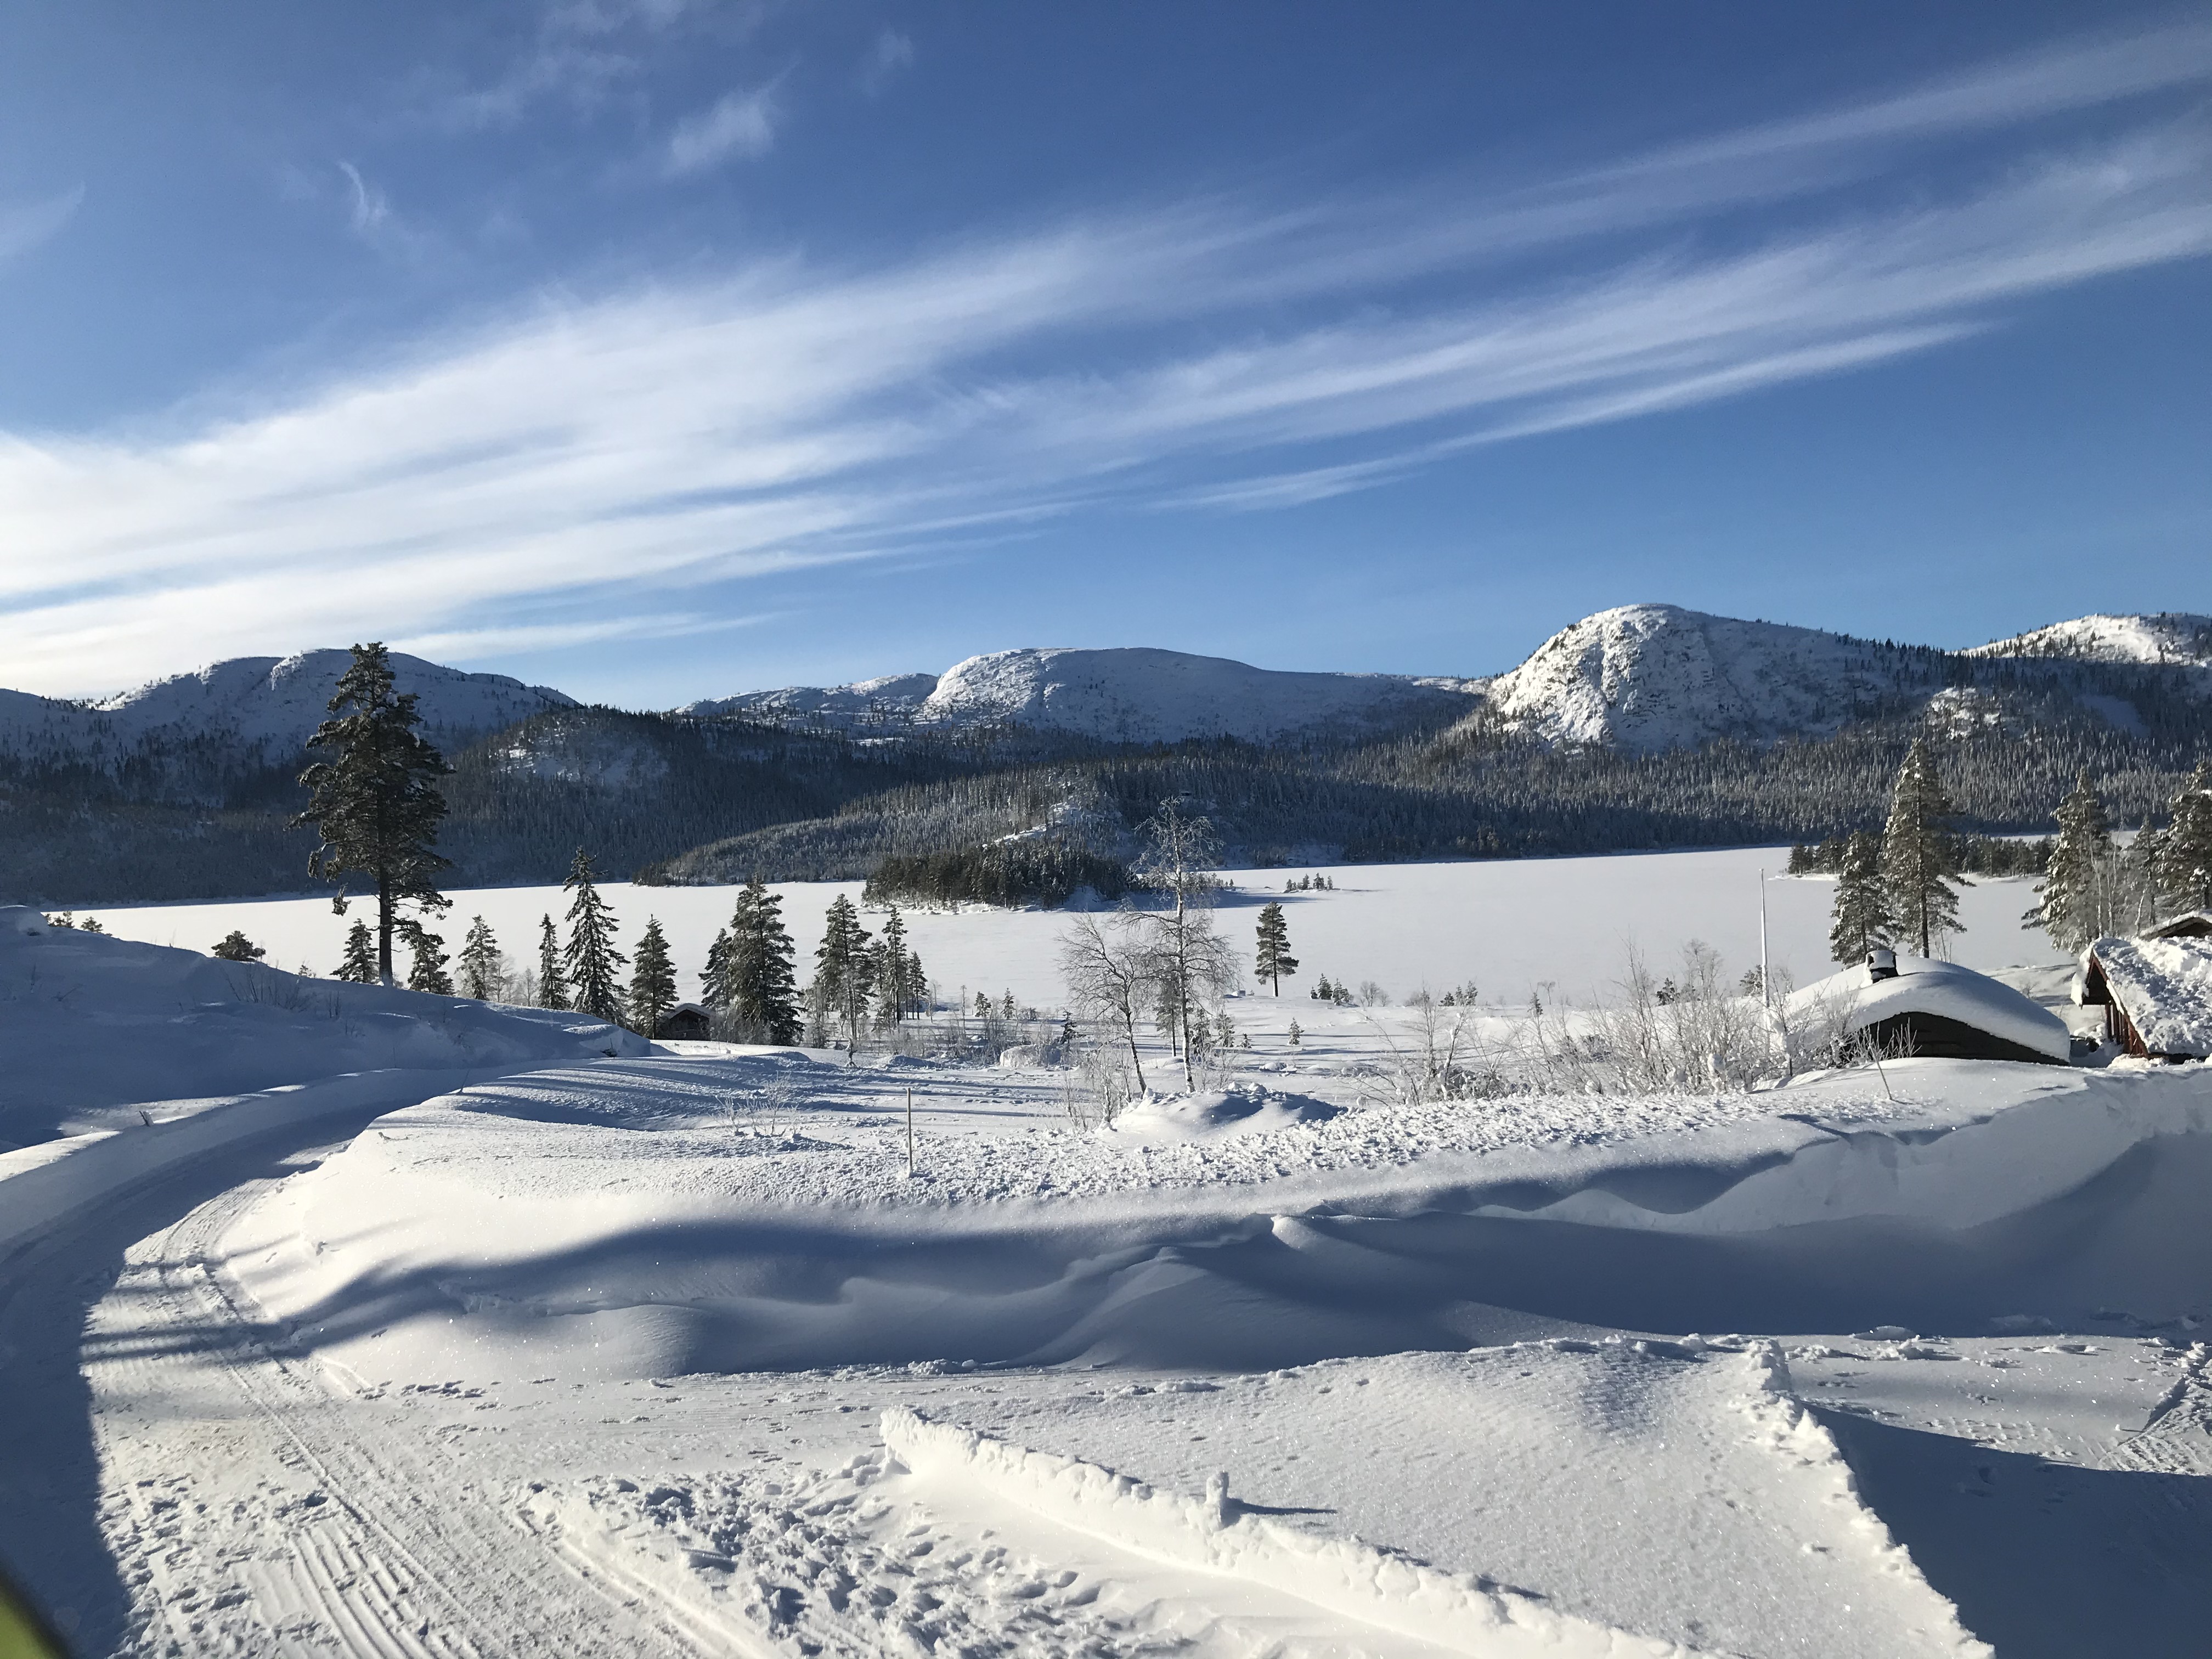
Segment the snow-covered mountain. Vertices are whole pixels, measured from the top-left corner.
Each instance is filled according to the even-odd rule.
[[[1671,605],[1645,604],[1613,608],[1583,619],[1554,635],[1521,665],[1489,684],[1487,709],[1511,732],[1547,743],[1610,746],[1649,752],[1728,736],[1755,740],[1832,731],[1845,720],[1941,685],[1940,673],[1931,681],[1931,653],[1793,626],[1717,617]]]
[[[282,763],[295,759],[326,714],[329,701],[350,660],[348,651],[326,647],[283,658],[254,657],[229,659],[88,703],[68,702],[10,691],[0,693],[0,746],[19,752],[127,750],[149,740],[167,744],[211,741]],[[574,700],[551,688],[531,686],[507,676],[459,671],[396,652],[390,658],[398,690],[416,694],[426,736],[446,750],[548,708],[574,707]]]
[[[2062,659],[2070,660],[2176,665],[2212,669],[2212,617],[2183,612],[2163,612],[2148,615],[2094,614],[2054,624],[1966,650],[1968,656]]]
[[[696,714],[770,715],[854,729],[876,726],[954,728],[1007,724],[1116,742],[1170,742],[1194,737],[1228,736],[1257,743],[1303,732],[1375,730],[1426,714],[1446,714],[1472,707],[1483,682],[1443,678],[1270,671],[1229,659],[1152,648],[1073,649],[1031,647],[973,656],[939,676],[910,673],[832,688],[789,688],[695,703],[678,712]]]

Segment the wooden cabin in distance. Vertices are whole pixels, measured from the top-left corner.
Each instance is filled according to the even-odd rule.
[[[2183,917],[2132,939],[2110,937],[2096,940],[2085,953],[2078,998],[2080,1004],[2106,1007],[2107,1036],[2133,1056],[2177,1062],[2212,1058],[2212,918],[2201,914]]]
[[[1838,1036],[1856,1038],[1885,1053],[1905,1056],[2064,1065],[2071,1060],[2071,1037],[2063,1020],[2012,987],[1954,963],[1905,956],[1882,948],[1870,952],[1868,960],[1796,992],[1786,1004],[1789,1018],[1803,1030],[1831,1026]]]
[[[712,1036],[711,1016],[700,1004],[686,1001],[677,1004],[660,1018],[652,1035],[656,1039],[702,1041]]]

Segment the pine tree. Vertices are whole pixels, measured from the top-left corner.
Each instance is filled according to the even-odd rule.
[[[473,917],[457,960],[460,968],[459,994],[482,1001],[490,1001],[499,994],[501,955],[493,930],[480,914]]]
[[[795,948],[781,919],[781,899],[755,877],[740,891],[721,956],[719,1006],[729,1028],[742,1039],[780,1045],[798,1042],[803,1032],[794,969]]]
[[[1837,878],[1829,943],[1832,959],[1841,963],[1858,963],[1875,946],[1887,945],[1895,931],[1882,871],[1882,840],[1870,831],[1859,831],[1848,838]]]
[[[1255,977],[1271,981],[1274,994],[1279,995],[1279,978],[1296,975],[1298,959],[1290,954],[1287,925],[1283,908],[1278,902],[1264,906],[1258,918]]]
[[[342,963],[332,976],[340,981],[367,984],[379,982],[376,941],[364,921],[356,918],[347,934]]]
[[[1288,1039],[1291,1047],[1296,1048],[1301,1045],[1303,1033],[1301,1028],[1296,1019],[1292,1018],[1289,1024]]]
[[[719,930],[708,949],[702,979],[702,1001],[711,1012],[720,1012],[731,1000],[729,963],[732,947],[731,930],[726,927]]]
[[[2075,787],[2055,813],[2060,830],[2045,866],[2045,879],[2035,889],[2038,902],[2022,919],[2022,927],[2041,927],[2055,944],[2069,953],[2079,951],[2103,930],[2096,902],[2101,872],[2112,848],[2104,804],[2085,769],[2081,771]]]
[[[914,970],[902,920],[896,905],[890,906],[884,925],[877,951],[877,988],[880,1013],[893,1023],[902,1022],[912,1010],[914,1000]]]
[[[1942,936],[1958,930],[1956,907],[1959,890],[1951,878],[1958,873],[1956,848],[1946,823],[1956,811],[1943,789],[1926,738],[1917,737],[1897,776],[1883,840],[1882,870],[1890,904],[1902,936],[1917,942],[1920,956],[1928,956]]]
[[[411,903],[423,912],[441,912],[449,903],[435,887],[435,878],[451,864],[433,849],[447,807],[436,781],[452,770],[434,747],[417,734],[416,696],[397,693],[386,647],[376,642],[352,647],[352,661],[327,706],[332,717],[319,725],[308,746],[333,751],[336,759],[311,764],[298,781],[311,792],[310,804],[291,821],[292,827],[315,826],[321,840],[308,863],[312,875],[335,881],[351,872],[369,875],[376,881],[378,969],[381,982],[392,982],[392,939],[400,904]]]
[[[676,977],[667,943],[656,917],[650,917],[637,946],[628,997],[628,1005],[633,1029],[649,1039],[656,1034],[661,1020],[676,1004]]]
[[[453,984],[445,968],[449,957],[441,951],[442,936],[428,932],[416,918],[400,918],[394,926],[410,949],[411,961],[406,984],[410,990],[440,995],[453,994]]]
[[[825,1018],[842,1020],[847,1027],[848,1042],[857,1042],[859,1024],[866,1013],[872,992],[870,935],[860,925],[857,910],[848,897],[841,893],[829,906],[823,943],[816,953],[817,966],[812,991],[813,1000]]]
[[[258,960],[266,955],[265,949],[252,943],[241,930],[234,929],[212,948],[211,954],[216,958],[235,962],[248,962]]]
[[[2178,911],[2212,909],[2212,759],[2199,760],[2189,781],[2171,802],[2169,823],[2158,839],[2154,866],[2160,890]]]
[[[538,1006],[550,1010],[564,1011],[572,1008],[568,983],[562,964],[562,955],[555,926],[549,914],[542,915],[538,969]]]
[[[569,932],[562,958],[576,1010],[613,1024],[624,1023],[625,1012],[618,974],[628,957],[614,947],[616,917],[597,891],[592,856],[580,847],[576,850],[563,890],[574,893],[568,914]]]

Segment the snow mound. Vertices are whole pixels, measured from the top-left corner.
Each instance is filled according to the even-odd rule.
[[[1795,993],[1786,1006],[1789,1017],[1802,1030],[1832,1020],[1838,1022],[1842,1034],[1856,1032],[1905,1013],[1921,1013],[1953,1019],[2062,1063],[2070,1059],[2070,1033],[2063,1020],[2017,990],[1994,978],[1948,962],[1899,955],[1897,976],[1874,981],[1864,966],[1850,967]]]
[[[8,1086],[0,1097],[0,1150],[46,1141],[58,1134],[141,1124],[136,1104],[223,1097],[352,1072],[399,1067],[492,1071],[647,1051],[644,1039],[586,1016],[506,1006],[296,975],[256,963],[229,963],[195,951],[50,927],[34,908],[0,907],[0,1048],[9,1055]]]
[[[1341,1109],[1310,1097],[1281,1093],[1255,1085],[1243,1086],[1180,1097],[1149,1097],[1127,1109],[1097,1133],[1118,1140],[1162,1143],[1218,1140],[1270,1133],[1303,1125],[1321,1123],[1339,1115]]]
[[[1562,1659],[1616,1659],[1624,1655],[1674,1656],[1695,1651],[1664,1640],[1633,1641],[1623,1632],[1553,1611],[1541,1598],[1462,1574],[1449,1574],[1351,1538],[1329,1538],[1237,1511],[1222,1481],[1200,1498],[1158,1490],[1100,1466],[1030,1449],[956,1425],[931,1422],[908,1407],[893,1407],[881,1419],[884,1442],[901,1463],[924,1479],[967,1481],[1042,1517],[1149,1557],[1260,1585],[1463,1655],[1560,1655]]]
[[[1029,647],[974,656],[938,676],[898,675],[836,688],[788,688],[694,703],[680,712],[800,718],[850,728],[907,724],[936,727],[1009,724],[1115,742],[1173,742],[1190,738],[1226,736],[1257,743],[1312,729],[1372,729],[1425,714],[1449,714],[1469,707],[1477,682],[1392,675],[1269,671],[1228,659],[1146,647],[1089,649]]]
[[[1562,630],[1488,688],[1488,707],[1509,730],[1548,744],[1600,745],[1651,752],[1723,737],[1757,739],[1834,729],[1859,708],[1918,689],[1926,671],[1907,657],[1863,641],[1804,628],[1722,617],[1667,605],[1644,604],[1602,611]]]

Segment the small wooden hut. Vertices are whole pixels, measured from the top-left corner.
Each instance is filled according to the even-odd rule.
[[[2096,940],[2085,953],[2078,999],[2082,1005],[2106,1007],[2107,1036],[2132,1055],[2174,1062],[2212,1058],[2212,925],[2202,933],[2176,930],[2203,917],[2191,915],[2135,939],[2107,938]]]
[[[661,1017],[653,1033],[655,1039],[689,1040],[708,1040],[712,1035],[712,1018],[704,1007],[694,1002],[679,1002]]]

